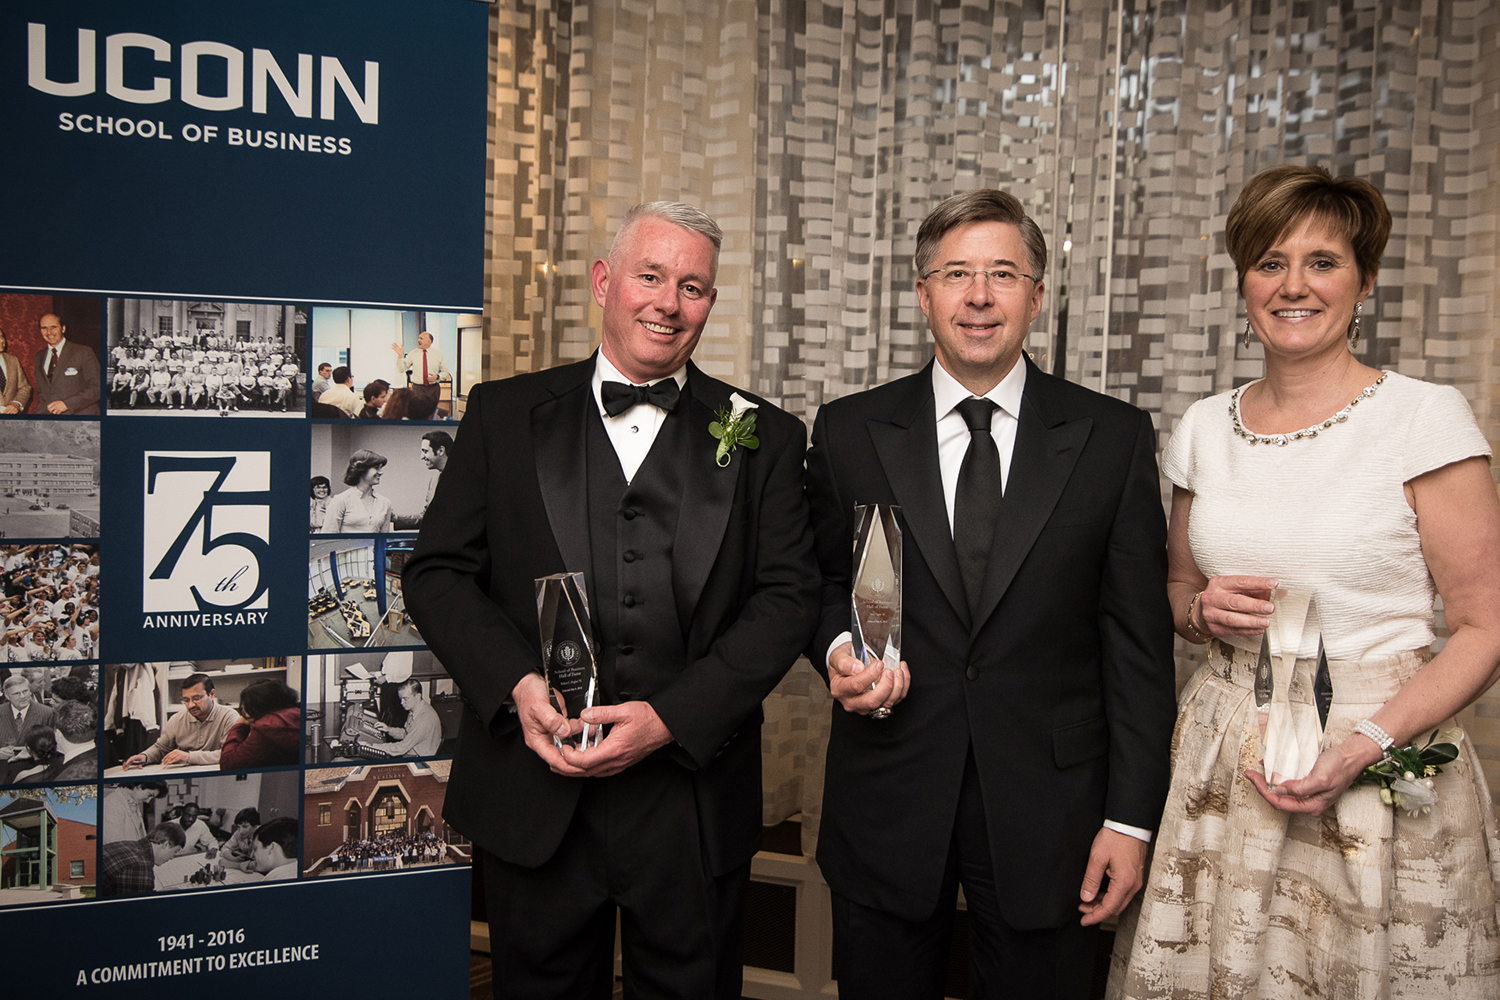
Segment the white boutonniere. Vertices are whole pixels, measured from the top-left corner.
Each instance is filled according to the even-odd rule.
[[[758,448],[759,442],[754,433],[755,429],[757,404],[751,402],[736,392],[730,396],[731,410],[716,410],[714,421],[709,424],[709,434],[719,441],[715,459],[717,465],[723,467],[729,465],[731,453],[740,446],[753,450]]]

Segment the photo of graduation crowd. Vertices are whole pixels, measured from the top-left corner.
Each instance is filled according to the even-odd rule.
[[[300,657],[230,661],[195,661],[109,664],[105,671],[106,696],[104,714],[106,778],[297,765],[300,761],[302,730]]]
[[[77,664],[70,666],[0,666],[0,695],[0,785],[45,784],[97,780],[99,767],[96,743],[97,666]]]
[[[434,761],[320,769],[307,771],[303,819],[307,826],[305,875],[309,877],[343,874],[361,874],[470,863],[472,849],[469,841],[443,821],[442,812],[450,761]]]
[[[108,307],[107,409],[111,414],[184,412],[222,415],[304,415],[302,360],[307,328],[307,312],[293,305],[132,299],[109,299]]]
[[[153,780],[106,785],[102,811],[102,851],[98,877],[98,895],[109,896],[250,884],[296,878],[300,859],[297,815],[299,779],[295,772],[273,772],[258,774]]]
[[[0,546],[0,663],[96,659],[99,636],[99,559],[98,546],[53,544]]]

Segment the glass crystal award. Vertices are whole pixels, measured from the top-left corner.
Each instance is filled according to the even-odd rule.
[[[901,572],[902,532],[897,522],[898,506],[876,505],[855,505],[856,526],[853,559],[851,638],[855,654],[866,666],[880,661],[888,671],[898,669],[900,664],[902,601]],[[872,718],[882,719],[890,716],[890,709],[882,707],[870,712]]]
[[[557,574],[535,579],[544,676],[556,709],[570,720],[578,719],[582,710],[594,706],[599,695],[597,665],[583,574],[578,572]],[[585,724],[579,736],[569,738],[566,742],[578,749],[597,747],[602,737],[602,726]],[[560,750],[565,741],[555,736],[554,741]]]
[[[1270,595],[1275,608],[1262,643],[1262,664],[1269,657],[1271,676],[1269,699],[1261,706],[1258,684],[1256,701],[1263,716],[1263,764],[1267,782],[1276,786],[1285,781],[1305,777],[1311,770],[1319,752],[1327,706],[1333,694],[1312,593],[1276,587]],[[1302,654],[1316,644],[1317,653]]]

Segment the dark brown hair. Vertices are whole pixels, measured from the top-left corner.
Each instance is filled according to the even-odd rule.
[[[240,705],[246,715],[253,720],[271,712],[300,705],[300,695],[282,681],[266,678],[251,683],[241,692]]]
[[[952,196],[941,203],[923,220],[917,235],[915,266],[919,278],[930,270],[943,238],[951,231],[968,223],[994,221],[1015,225],[1019,228],[1035,278],[1039,284],[1047,267],[1047,247],[1041,230],[1027,214],[1018,199],[1008,193],[992,189],[981,189]]]
[[[1225,231],[1226,247],[1237,268],[1240,288],[1248,270],[1285,236],[1308,219],[1316,219],[1325,224],[1332,233],[1344,237],[1352,246],[1362,282],[1377,274],[1392,225],[1391,215],[1380,192],[1369,181],[1351,177],[1332,177],[1325,168],[1284,165],[1258,173],[1245,186],[1228,215]]]

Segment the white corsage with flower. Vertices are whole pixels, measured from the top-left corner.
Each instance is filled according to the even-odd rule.
[[[759,442],[755,434],[757,404],[751,402],[736,392],[730,396],[731,410],[716,410],[714,421],[709,424],[709,434],[719,441],[715,458],[716,464],[721,467],[728,466],[734,449],[741,447],[753,450],[758,448]]]
[[[1441,766],[1457,758],[1464,731],[1456,727],[1446,730],[1434,730],[1424,747],[1418,748],[1415,743],[1403,748],[1390,747],[1381,761],[1366,768],[1355,781],[1355,785],[1374,784],[1379,786],[1382,801],[1413,816],[1429,813],[1438,800],[1433,777],[1443,771]]]

